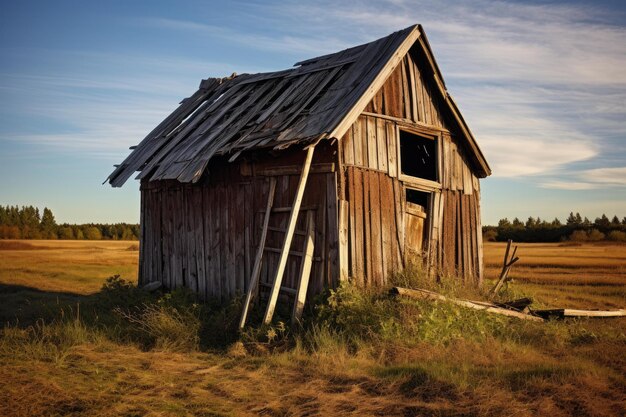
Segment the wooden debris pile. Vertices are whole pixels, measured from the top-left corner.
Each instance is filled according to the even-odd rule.
[[[626,316],[626,310],[622,309],[616,310],[592,310],[558,309],[534,310],[529,308],[532,300],[525,298],[503,303],[494,303],[490,302],[466,300],[449,297],[424,289],[410,289],[399,287],[393,287],[390,291],[392,295],[406,296],[415,299],[449,302],[464,307],[526,320],[541,322],[548,318],[584,317],[605,318]]]

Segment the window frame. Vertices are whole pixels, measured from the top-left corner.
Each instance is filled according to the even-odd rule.
[[[398,166],[397,173],[398,179],[411,188],[421,191],[430,192],[442,189],[441,181],[442,175],[442,154],[443,148],[442,144],[443,138],[441,132],[429,131],[427,132],[421,129],[396,125],[396,134],[397,142],[396,150],[397,152],[396,159]],[[427,139],[436,141],[436,175],[437,181],[430,180],[418,177],[411,176],[403,173],[402,170],[401,138],[400,137],[401,131]]]

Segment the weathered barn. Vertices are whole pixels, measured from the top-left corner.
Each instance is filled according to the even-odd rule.
[[[478,284],[483,277],[479,179],[490,175],[489,166],[445,86],[422,27],[415,25],[370,43],[296,63],[292,69],[270,73],[234,75],[228,78],[203,80],[198,90],[141,141],[107,179],[118,188],[137,170],[141,181],[141,214],[140,285],[159,280],[168,288],[186,286],[206,297],[228,298],[254,289],[276,301],[279,291],[303,299],[308,287],[309,297],[348,278],[363,286],[383,284],[389,273],[399,270],[412,259],[423,259],[436,271],[453,272]]]

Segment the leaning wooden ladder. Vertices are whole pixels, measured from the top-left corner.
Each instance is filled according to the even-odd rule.
[[[308,149],[294,200],[292,206],[275,276],[273,281],[263,322],[267,324],[271,322],[277,302],[294,233],[298,217],[314,151],[314,146]],[[313,211],[308,210],[306,221],[306,234],[294,303],[292,322],[300,320],[303,311],[313,259],[314,245],[314,236],[315,228]],[[239,325],[240,329],[244,327],[251,302],[258,284],[269,224],[276,186],[276,179],[271,176],[267,202],[261,235],[253,269],[248,288]]]

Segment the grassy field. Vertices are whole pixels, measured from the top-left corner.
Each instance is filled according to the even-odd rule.
[[[303,329],[289,329],[279,325],[245,333],[236,341],[225,336],[238,312],[236,305],[211,308],[197,304],[185,293],[162,296],[145,294],[115,280],[100,290],[107,277],[118,273],[132,282],[136,279],[137,257],[136,242],[92,242],[0,241],[0,317],[5,324],[0,340],[0,415],[210,416],[265,415],[270,416],[361,415],[436,416],[623,416],[626,412],[626,319],[529,323],[446,305],[391,299],[381,295],[361,293],[347,287],[308,315],[308,323]],[[541,306],[587,308],[626,307],[626,246],[596,245],[570,246],[524,244],[517,250],[521,260],[513,269],[509,295],[531,295]],[[485,250],[487,280],[497,277],[505,246],[488,243]],[[437,289],[435,284],[415,278],[413,283]]]
[[[594,244],[579,244],[561,243],[559,244],[519,244],[518,253],[520,260],[513,268],[510,275],[515,281],[513,288],[533,296],[538,304],[547,307],[560,307],[596,309],[624,308],[626,304],[626,245],[598,243]],[[485,246],[486,279],[495,279],[499,276],[506,244],[487,242]]]

